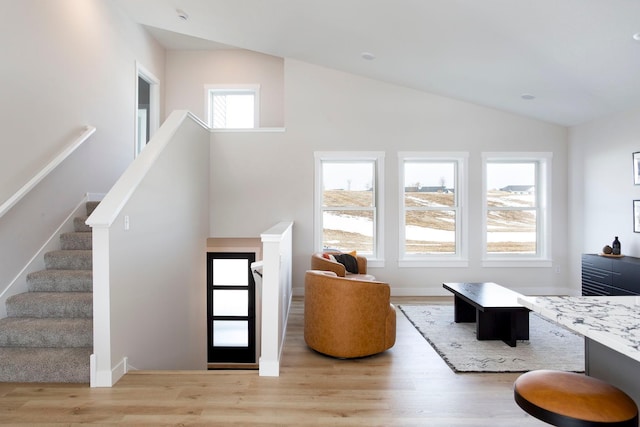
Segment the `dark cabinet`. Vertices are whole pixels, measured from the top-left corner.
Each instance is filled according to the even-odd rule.
[[[587,296],[640,295],[640,258],[626,256],[622,257],[609,257],[592,254],[582,254],[582,295]]]

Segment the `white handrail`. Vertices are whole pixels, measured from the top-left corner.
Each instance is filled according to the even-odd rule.
[[[40,182],[59,165],[96,131],[96,128],[92,126],[85,126],[84,130],[81,135],[64,149],[50,162],[39,172],[14,194],[1,205],[0,206],[0,218],[4,215]]]
[[[173,136],[178,130],[182,122],[188,118],[207,130],[210,130],[204,122],[187,110],[175,110],[168,117],[149,142],[147,147],[141,152],[132,164],[120,177],[106,195],[85,223],[95,229],[96,227],[107,228],[111,226],[122,209],[144,178]]]

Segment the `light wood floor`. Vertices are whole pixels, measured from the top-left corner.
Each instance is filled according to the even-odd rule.
[[[410,426],[441,426],[522,427],[547,425],[526,415],[512,400],[512,383],[518,374],[454,374],[402,314],[398,312],[397,343],[391,350],[377,356],[356,360],[337,360],[314,353],[305,346],[302,333],[303,316],[302,301],[297,299],[293,302],[280,377],[259,377],[256,371],[163,372],[138,372],[126,374],[113,388],[92,389],[85,385],[15,384],[0,384],[0,425],[22,424],[41,425],[72,425],[81,423],[131,425],[236,425],[257,426],[261,425]],[[400,303],[427,302],[426,299],[394,299]]]

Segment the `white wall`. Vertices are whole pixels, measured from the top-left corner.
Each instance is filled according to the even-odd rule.
[[[107,0],[0,0],[0,71],[0,151],[0,201],[4,202],[79,133],[83,125],[89,124],[97,127],[97,132],[56,171],[0,221],[0,286],[7,284],[83,197],[86,192],[105,193],[133,159],[133,147],[135,104],[135,60],[139,61],[160,78],[164,78],[164,51],[142,28],[123,15]]]
[[[260,127],[282,127],[284,123],[284,60],[280,58],[244,50],[192,51],[179,51],[169,50],[166,56],[166,75],[168,83],[166,91],[166,109],[167,113],[177,109],[187,109],[207,123],[205,107],[205,84],[260,84]]]
[[[619,236],[623,254],[640,258],[640,234],[633,232],[632,201],[640,198],[640,187],[633,184],[632,153],[640,151],[640,109],[624,112],[571,128],[569,138],[571,151],[570,176],[570,231],[569,235],[572,271],[572,282],[580,281],[580,254],[585,253],[600,253],[604,245],[610,245],[615,236]]]
[[[567,179],[568,149],[566,128],[454,100],[287,59],[285,63],[285,134],[219,133],[212,137],[211,230],[214,237],[253,237],[276,221],[294,221],[296,225],[294,240],[294,286],[298,294],[302,291],[304,271],[309,268],[309,259],[313,249],[313,207],[314,151],[345,150],[385,151],[386,155],[385,173],[385,244],[386,266],[370,271],[380,279],[390,281],[394,295],[444,295],[441,285],[443,281],[495,281],[527,293],[567,292],[568,285],[575,287],[568,279],[567,210]],[[398,268],[398,182],[397,151],[468,151],[470,174],[469,204],[470,222],[470,264],[468,268]],[[552,225],[553,233],[553,268],[482,268],[480,264],[481,252],[481,156],[482,151],[548,151],[553,153]]]
[[[206,259],[205,254],[208,226],[209,131],[183,112],[176,111],[170,117],[89,218],[88,223],[93,227],[94,295],[100,306],[94,306],[94,350],[96,361],[96,375],[92,385],[111,386],[125,372],[124,359],[134,369],[206,369],[207,352],[206,281]]]
[[[177,133],[172,144],[162,154],[158,162],[117,219],[110,247],[111,257],[112,356],[115,361],[127,356],[130,364],[139,369],[206,369],[206,266],[204,252],[208,222],[207,218],[208,158],[209,148],[206,143],[210,135],[193,122],[186,122],[185,127]],[[128,232],[117,224],[123,224],[123,215],[129,215],[131,227]],[[127,271],[117,266],[128,266]]]

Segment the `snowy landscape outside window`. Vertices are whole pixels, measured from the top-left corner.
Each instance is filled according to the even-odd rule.
[[[457,161],[443,161],[413,160],[404,162],[404,181],[403,192],[404,220],[404,254],[409,256],[413,255],[434,254],[456,254],[458,250],[458,240],[457,236],[458,222],[457,178]]]
[[[344,154],[316,154],[316,201],[318,208],[316,218],[316,231],[319,249],[326,250],[355,251],[369,258],[379,257],[379,204],[380,198],[379,185],[380,163],[376,154],[359,153],[348,156]]]
[[[536,156],[519,154],[486,156],[484,164],[484,202],[485,208],[484,219],[485,258],[489,259],[496,258],[543,259],[548,257],[550,241],[548,234],[550,181],[550,157],[542,153]]]
[[[468,152],[398,152],[400,210],[399,225],[399,267],[434,267],[451,266],[464,267],[468,265],[467,246],[468,248],[467,175]]]

